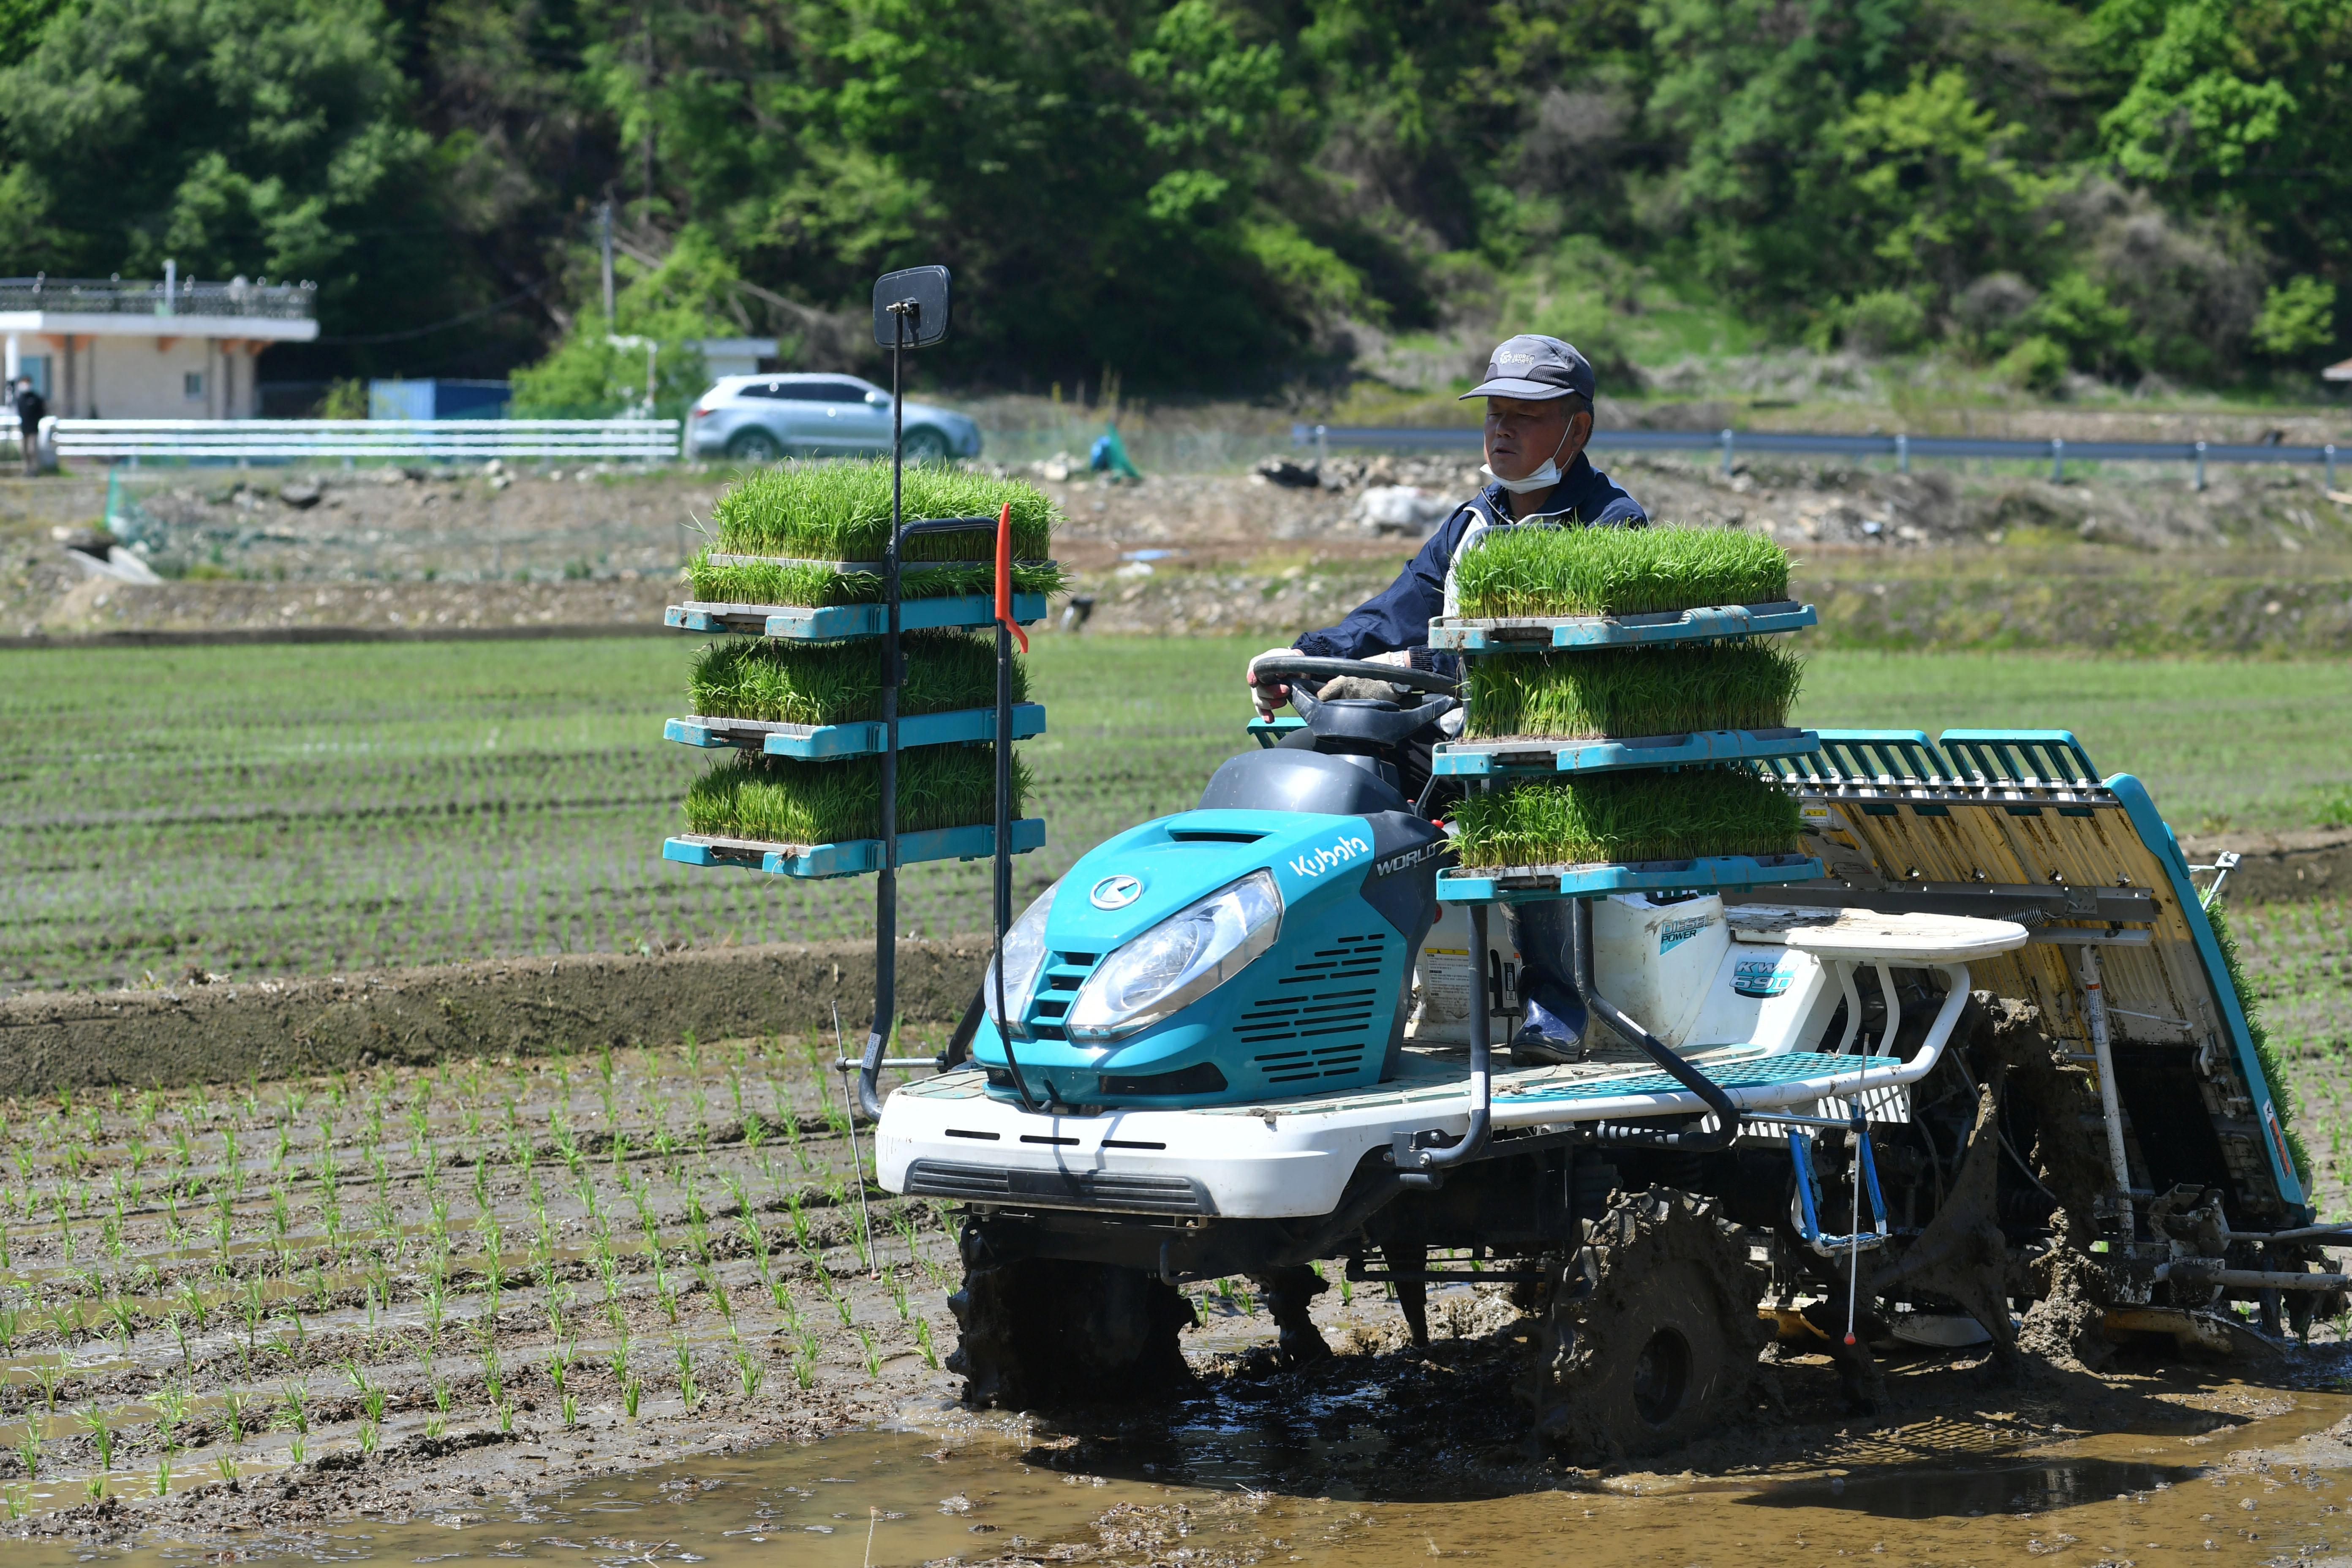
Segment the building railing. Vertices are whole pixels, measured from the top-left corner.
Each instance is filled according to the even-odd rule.
[[[1718,432],[1595,428],[1589,443],[1593,449],[1720,451],[1722,472],[1730,474],[1739,454],[1805,454],[1854,458],[1893,458],[1899,471],[1908,473],[1913,458],[2049,461],[2051,479],[2063,480],[2066,460],[2193,463],[2195,488],[2203,489],[2208,462],[2323,466],[2326,488],[2336,487],[2337,446],[2296,446],[2248,443],[2068,441],[2058,437],[2040,440],[1723,430]],[[1412,426],[1367,427],[1294,424],[1294,445],[1384,449],[1481,447],[1484,437],[1479,426]]]
[[[316,285],[308,281],[291,284],[250,283],[238,279],[216,283],[182,279],[168,288],[163,282],[40,278],[0,279],[0,312],[26,311],[145,316],[182,315],[301,321],[316,318]]]
[[[60,419],[56,424],[56,447],[59,458],[216,461],[280,461],[336,458],[417,459],[443,461],[551,458],[668,461],[681,456],[681,422],[675,420],[587,420],[517,418],[476,420],[195,420]]]

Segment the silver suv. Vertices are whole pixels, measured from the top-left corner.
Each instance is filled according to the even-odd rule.
[[[696,458],[724,457],[743,462],[768,463],[788,455],[833,456],[889,452],[892,426],[889,394],[867,382],[847,375],[770,374],[722,377],[698,399],[688,416],[688,451]],[[909,462],[978,457],[982,444],[976,423],[961,414],[909,400],[904,404],[904,451]]]

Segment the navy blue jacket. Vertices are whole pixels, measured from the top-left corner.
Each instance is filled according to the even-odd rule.
[[[1490,483],[1445,520],[1391,586],[1360,605],[1336,626],[1302,635],[1294,646],[1309,656],[1359,659],[1398,649],[1426,647],[1428,622],[1444,613],[1445,579],[1465,541],[1492,528],[1513,526],[1500,484]],[[1594,526],[1643,526],[1649,520],[1640,504],[1580,454],[1537,510],[1518,521]]]

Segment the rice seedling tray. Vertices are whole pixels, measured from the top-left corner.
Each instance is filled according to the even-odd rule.
[[[1697,891],[1814,880],[1825,875],[1822,861],[1807,854],[1773,854],[1633,862],[1502,867],[1440,871],[1435,882],[1440,901],[1460,903],[1519,903],[1641,891]]]
[[[1755,604],[1719,605],[1632,615],[1493,617],[1439,617],[1429,624],[1429,645],[1432,648],[1468,654],[1629,647],[1728,638],[1800,630],[1818,624],[1815,607],[1793,600]]]
[[[858,721],[820,726],[717,716],[692,715],[666,721],[665,739],[702,749],[739,748],[808,761],[870,755],[885,750],[887,728],[880,721]],[[900,748],[963,742],[989,742],[995,738],[995,710],[975,708],[899,718]],[[1015,703],[1011,710],[1013,740],[1031,738],[1045,731],[1045,710],[1040,703]]]
[[[836,574],[882,576],[887,563],[879,560],[845,560],[733,553],[712,551],[701,554],[700,559],[713,565],[747,566],[812,567]],[[967,570],[988,563],[964,560],[940,561],[903,559],[899,566],[903,577],[941,570]],[[1011,564],[1025,568],[1056,568],[1059,563],[1049,559],[1018,559]]]
[[[1514,738],[1443,742],[1434,747],[1431,771],[1443,777],[1538,777],[1554,774],[1734,763],[1814,754],[1822,749],[1818,733],[1792,727],[1758,730],[1720,730],[1633,737],[1602,737],[1581,739]]]
[[[664,841],[663,859],[688,865],[735,868],[803,879],[822,879],[868,874],[881,869],[883,844],[879,837],[813,845],[793,845],[685,834]],[[898,835],[898,864],[985,858],[994,854],[993,826],[986,823]],[[1045,824],[1043,818],[1015,818],[1010,831],[1012,853],[1025,853],[1044,847]]]
[[[880,603],[814,607],[689,601],[666,607],[664,621],[667,627],[698,632],[746,634],[797,640],[829,641],[880,637],[887,630],[887,607]],[[899,616],[902,631],[982,626],[994,624],[994,601],[989,595],[902,600]],[[1014,594],[1013,617],[1024,625],[1041,621],[1047,614],[1045,595]]]

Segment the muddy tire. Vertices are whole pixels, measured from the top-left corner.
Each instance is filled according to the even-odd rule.
[[[974,1405],[1023,1409],[1051,1408],[1152,1396],[1180,1386],[1191,1379],[1177,1337],[1196,1321],[1192,1306],[1179,1291],[1144,1271],[1101,1264],[1031,1258],[997,1262],[970,1231],[966,1232],[964,1283],[948,1302],[960,1330],[960,1342],[944,1364],[965,1379],[964,1401]]]
[[[1533,1410],[1536,1434],[1578,1463],[1600,1463],[1669,1450],[1748,1413],[1759,1387],[1759,1354],[1772,1334],[1755,1310],[1765,1284],[1738,1231],[1717,1218],[1711,1206],[1675,1193],[1657,1190],[1622,1197],[1590,1228],[1588,1244],[1559,1270],[1540,1316],[1535,1359],[1516,1391]]]

